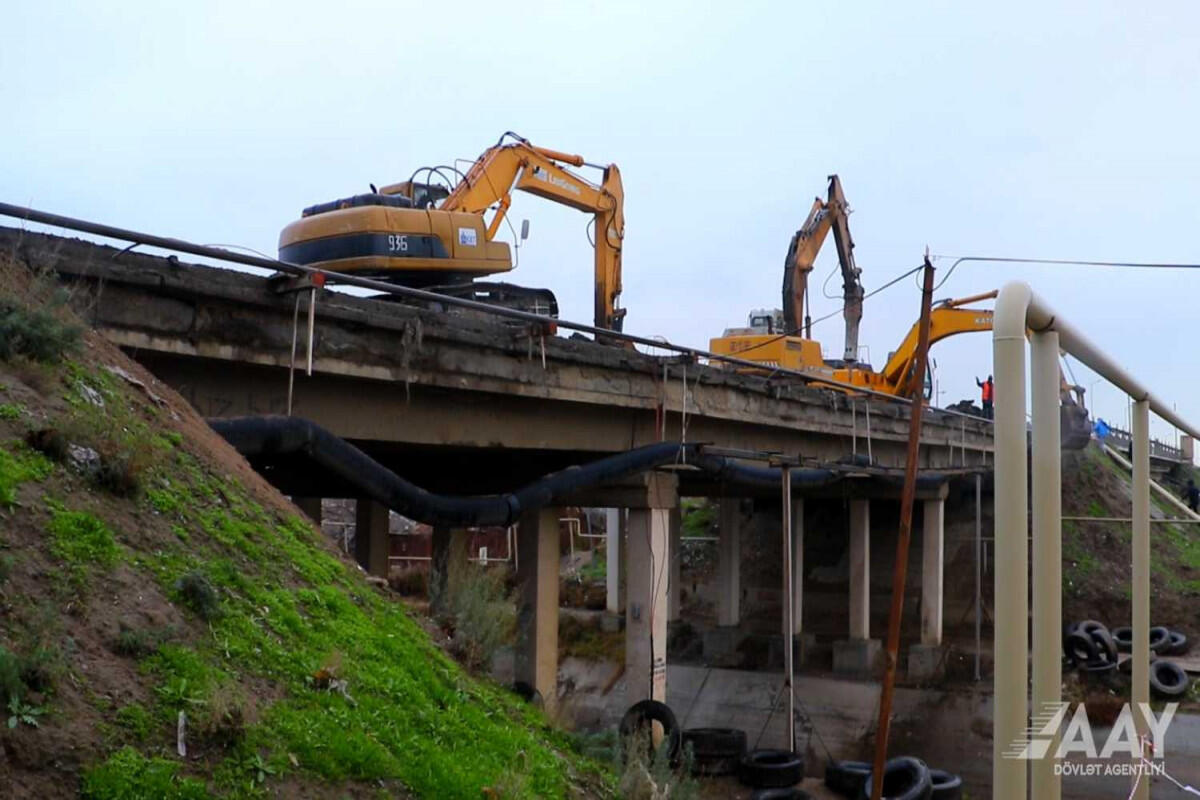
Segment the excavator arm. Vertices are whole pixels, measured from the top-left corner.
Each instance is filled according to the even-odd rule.
[[[535,146],[513,134],[513,141],[506,144],[504,138],[482,154],[442,203],[439,209],[480,214],[494,208],[493,216],[487,224],[486,235],[490,241],[494,238],[511,204],[512,190],[520,190],[594,215],[595,281],[594,317],[596,327],[620,332],[625,311],[617,307],[621,289],[621,255],[624,232],[623,187],[619,170],[614,163],[601,168],[603,175],[600,185],[593,184],[565,168],[563,164],[576,167],[591,166],[580,156]]]
[[[826,201],[816,198],[804,224],[792,238],[785,260],[782,303],[786,331],[795,333],[803,330],[804,337],[811,339],[811,319],[805,312],[808,275],[812,270],[817,255],[830,231],[833,230],[843,281],[843,312],[846,328],[844,360],[849,363],[857,361],[859,327],[862,314],[863,289],[860,280],[861,271],[855,264],[853,254],[854,244],[848,226],[849,207],[837,175],[830,175]]]

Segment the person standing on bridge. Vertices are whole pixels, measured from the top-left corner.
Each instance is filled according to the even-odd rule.
[[[1197,513],[1200,508],[1200,488],[1197,488],[1194,479],[1189,478],[1183,497],[1193,513]]]
[[[993,376],[989,374],[986,381],[980,381],[978,377],[976,379],[977,384],[981,389],[981,402],[984,418],[989,419],[993,419],[994,413],[994,387]]]

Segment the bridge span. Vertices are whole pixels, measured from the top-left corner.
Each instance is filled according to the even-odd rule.
[[[71,288],[74,305],[98,331],[137,359],[209,418],[287,413],[310,420],[352,443],[389,469],[430,491],[463,495],[506,491],[553,470],[663,440],[701,442],[733,452],[777,454],[834,472],[836,480],[795,487],[792,552],[803,563],[804,499],[838,498],[851,506],[846,540],[850,561],[849,631],[842,650],[847,671],[864,670],[879,651],[869,632],[870,502],[897,496],[909,426],[909,404],[801,385],[793,377],[748,376],[674,355],[659,355],[547,333],[541,328],[476,313],[426,309],[319,288],[311,291],[258,275],[59,237],[0,227],[0,250],[56,276]],[[778,491],[723,483],[705,472],[678,467],[580,493],[572,504],[629,509],[626,535],[609,545],[610,565],[628,564],[625,595],[609,599],[610,611],[624,609],[627,628],[627,687],[632,699],[664,693],[666,621],[678,611],[678,497],[778,496]],[[930,408],[925,413],[920,461],[923,473],[922,644],[936,646],[941,640],[942,503],[947,483],[991,468],[992,431],[990,422]],[[556,672],[558,513],[551,509],[530,512],[519,526],[522,638],[518,648],[517,675],[552,699]],[[298,461],[272,464],[267,477],[311,511],[314,498],[348,496],[349,489]],[[356,554],[365,568],[378,574],[387,570],[387,508],[361,499]],[[738,518],[721,513],[722,625],[738,624]],[[795,633],[802,633],[803,580],[796,580],[793,595]],[[435,529],[435,558],[452,550],[456,532]],[[663,568],[675,579],[659,580]]]

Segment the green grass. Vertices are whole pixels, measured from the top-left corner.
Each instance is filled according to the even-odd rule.
[[[43,456],[20,444],[15,444],[8,447],[0,445],[0,508],[10,508],[15,504],[17,488],[23,483],[30,481],[40,481],[45,479],[53,469],[53,464]]]
[[[50,520],[47,527],[51,538],[51,552],[66,564],[75,584],[82,584],[94,567],[112,568],[120,558],[120,549],[115,540],[112,530],[101,520],[89,512],[67,510],[60,505],[52,504]]]
[[[88,770],[84,775],[81,796],[90,800],[135,800],[155,798],[159,800],[197,800],[211,797],[204,783],[195,779],[179,776],[180,764],[163,758],[147,758],[131,747],[127,746],[114,753],[104,762]]]
[[[141,703],[131,703],[118,709],[114,717],[115,723],[122,728],[135,740],[139,742],[146,740],[155,724],[152,715]]]
[[[211,635],[188,644],[164,644],[142,662],[141,670],[156,681],[150,714],[161,726],[183,711],[201,727],[233,685],[250,677],[277,684],[280,698],[248,714],[244,735],[209,772],[212,790],[235,794],[298,772],[322,781],[379,781],[402,784],[419,796],[478,798],[483,787],[502,787],[518,773],[529,796],[557,797],[568,791],[568,765],[598,786],[611,785],[611,777],[599,766],[574,753],[570,741],[505,690],[472,678],[434,646],[404,608],[384,598],[325,549],[318,533],[301,519],[268,512],[234,482],[208,474],[186,453],[178,450],[148,484],[144,503],[157,512],[171,515],[173,536],[155,553],[140,552],[131,560],[186,609],[178,587],[185,576],[201,576],[219,597],[220,613],[206,622]],[[134,773],[143,781],[163,781],[162,771],[143,758]],[[130,753],[118,753],[120,763],[134,764]],[[141,741],[131,729],[131,744]]]
[[[0,420],[14,420],[18,419],[24,414],[24,410],[22,406],[18,404],[8,403],[0,404]]]

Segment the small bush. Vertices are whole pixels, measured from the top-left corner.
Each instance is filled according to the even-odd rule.
[[[179,578],[174,585],[174,589],[179,599],[184,605],[206,621],[215,620],[220,614],[220,598],[212,584],[202,573],[193,571],[186,574]]]
[[[137,629],[129,627],[122,622],[117,635],[111,644],[111,648],[116,654],[136,659],[142,659],[156,651],[161,644],[171,638],[174,632],[171,627]]]
[[[239,744],[244,740],[250,715],[245,697],[231,684],[225,684],[215,689],[206,700],[204,710],[195,723],[198,738],[208,745],[223,749],[229,749]]]
[[[118,497],[135,497],[140,493],[142,485],[142,477],[147,465],[142,455],[135,451],[120,449],[106,454],[102,452],[100,467],[94,474],[93,481],[96,486]]]
[[[24,694],[24,686],[21,676],[21,660],[15,653],[0,645],[0,706],[7,707],[8,703],[15,698],[19,700]]]
[[[63,304],[58,298],[47,307],[30,309],[9,298],[0,298],[0,360],[8,361],[19,355],[41,363],[57,363],[78,346],[82,332],[78,326],[60,319],[55,313],[54,306]]]
[[[146,708],[138,703],[132,703],[119,708],[115,715],[115,722],[138,741],[143,741],[148,737],[154,724],[152,716]]]
[[[10,403],[0,404],[0,419],[5,420],[15,420],[20,418],[24,412],[20,405]]]
[[[506,590],[503,574],[498,570],[491,570],[465,562],[457,567],[452,566],[446,600],[445,614],[452,621],[453,633],[450,645],[451,654],[471,671],[487,670],[495,652],[502,646],[513,641],[516,627],[515,605]]]
[[[179,764],[163,758],[147,758],[131,747],[126,746],[109,757],[105,762],[90,769],[84,774],[81,795],[89,800],[125,800],[133,798],[155,798],[159,800],[197,800],[210,797],[205,784],[192,778],[178,776]]]

